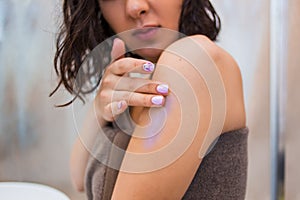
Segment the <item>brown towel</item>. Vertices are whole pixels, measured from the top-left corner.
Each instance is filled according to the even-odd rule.
[[[244,128],[222,134],[216,144],[208,155],[205,156],[190,185],[183,198],[183,200],[221,200],[241,200],[245,199],[247,175],[247,167],[248,163],[247,154],[247,148],[248,128]]]
[[[199,200],[197,199],[210,200],[218,199],[227,200],[241,200],[245,198],[245,194],[247,173],[247,143],[248,129],[244,128],[222,134],[216,144],[207,156],[206,155],[197,171],[191,184],[183,197],[184,200]],[[119,168],[121,164],[124,154],[119,154],[111,151],[111,143],[103,143],[103,138],[99,137],[95,142],[95,147],[92,154],[95,156],[90,158],[87,168],[85,181],[86,189],[86,193],[89,200],[107,200],[111,199],[112,194],[117,177]],[[129,133],[133,131],[132,123],[129,121],[125,127],[122,127],[122,132],[115,123],[111,126],[108,126],[104,128],[105,135],[116,145],[125,150],[127,148],[130,138],[125,132]],[[117,166],[117,169],[113,169],[99,162],[99,160],[111,163],[114,162],[114,166]],[[128,112],[119,117],[119,121],[128,120]],[[125,123],[118,123],[123,125]]]
[[[111,197],[114,187],[118,173],[120,167],[123,159],[124,153],[116,152],[111,149],[112,144],[116,145],[121,149],[126,150],[130,139],[130,134],[134,131],[134,126],[132,122],[129,114],[129,110],[120,115],[116,122],[107,126],[103,128],[104,135],[99,134],[95,141],[94,147],[87,166],[85,178],[85,185],[87,197],[90,200],[105,200],[111,199]],[[110,166],[114,166],[114,168],[107,167],[106,162]],[[105,142],[103,136],[109,139]]]

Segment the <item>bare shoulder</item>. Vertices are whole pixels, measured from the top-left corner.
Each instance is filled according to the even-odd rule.
[[[226,131],[234,130],[240,128],[244,128],[246,125],[246,118],[244,102],[243,88],[243,84],[240,69],[237,63],[233,57],[226,51],[217,45],[207,37],[202,35],[197,35],[190,37],[195,40],[202,46],[215,63],[219,70],[222,77],[226,93],[227,99],[226,97],[227,106],[226,117],[224,125],[223,132],[228,132]]]
[[[246,127],[246,118],[243,93],[243,84],[240,69],[236,61],[230,54],[204,35],[194,35],[182,39],[170,46],[171,47],[166,50],[173,51],[178,48],[178,53],[190,62],[194,62],[192,66],[190,65],[189,69],[184,72],[191,82],[197,82],[196,87],[200,86],[202,84],[200,79],[204,79],[206,87],[208,83],[207,80],[212,79],[218,79],[214,75],[217,70],[222,80],[225,91],[226,99],[226,115],[224,125],[222,132],[225,132]],[[162,56],[168,57],[159,61],[170,63],[172,58],[172,53],[165,52]],[[198,68],[197,72],[201,74],[201,78],[193,76],[194,72],[191,68]],[[214,92],[218,92],[221,88],[218,86],[212,89]],[[182,69],[178,69],[183,73]],[[203,92],[202,95],[206,96]],[[186,54],[184,52],[186,48]]]

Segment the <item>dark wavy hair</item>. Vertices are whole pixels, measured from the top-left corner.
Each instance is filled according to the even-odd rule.
[[[88,54],[99,44],[115,34],[110,27],[104,18],[101,12],[98,0],[64,0],[63,5],[63,20],[56,43],[56,53],[54,59],[54,68],[59,80],[57,87],[48,95],[51,96],[63,85],[69,93],[76,96],[72,100],[67,103],[62,105],[58,105],[58,107],[66,106],[72,103],[76,98],[80,98],[84,102],[83,96],[94,91],[99,84],[102,77],[102,72],[109,62],[108,60],[99,58],[91,64],[86,64],[84,68],[81,67]],[[183,0],[181,15],[179,22],[179,32],[187,35],[202,34],[215,41],[222,25],[219,17],[209,0]],[[84,86],[87,82],[91,82],[93,77],[94,82],[93,86],[85,90]],[[103,48],[109,49],[112,44],[106,44]]]

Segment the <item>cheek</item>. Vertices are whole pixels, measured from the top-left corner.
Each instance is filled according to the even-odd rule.
[[[165,26],[166,24],[167,28],[178,31],[179,29],[179,23],[181,12],[181,5],[179,6],[170,8],[163,11]]]
[[[176,14],[174,15],[170,15],[165,18],[166,20],[165,19],[166,23],[166,28],[168,28],[172,30],[178,31],[179,29],[179,22],[180,16]]]
[[[112,7],[110,6],[100,6],[102,13],[103,16],[106,21],[115,33],[118,33],[122,31],[122,28],[124,24],[123,20],[124,18],[120,9],[118,6],[114,6],[112,10]],[[116,14],[117,13],[119,14]]]

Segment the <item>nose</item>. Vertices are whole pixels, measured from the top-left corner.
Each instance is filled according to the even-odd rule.
[[[127,0],[126,5],[126,10],[129,16],[135,19],[141,18],[144,15],[149,11],[149,5],[147,1],[148,0]]]

